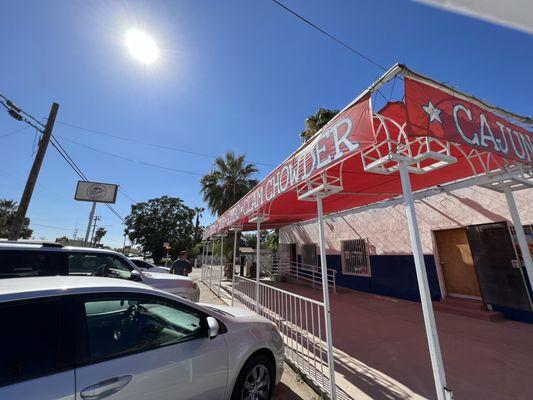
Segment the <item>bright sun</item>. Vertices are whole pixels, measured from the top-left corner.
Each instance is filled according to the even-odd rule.
[[[130,29],[126,35],[126,42],[131,55],[139,61],[146,64],[150,64],[157,60],[159,54],[159,50],[154,40],[148,35],[144,32],[137,29]]]

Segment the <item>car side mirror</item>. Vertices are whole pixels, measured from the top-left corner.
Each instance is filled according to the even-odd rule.
[[[210,316],[208,316],[206,320],[207,320],[208,330],[208,337],[210,340],[213,339],[218,336],[219,330],[219,326],[218,321],[214,318]]]
[[[138,282],[141,282],[142,280],[140,272],[136,270],[132,270],[131,273],[131,280]]]

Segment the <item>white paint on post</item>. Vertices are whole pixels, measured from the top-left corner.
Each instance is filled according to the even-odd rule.
[[[210,273],[209,282],[209,287],[211,291],[212,289],[212,270],[214,262],[214,248],[215,242],[214,237],[211,241],[211,262],[209,268]]]
[[[415,210],[413,197],[407,164],[404,160],[400,160],[399,165],[404,201],[407,215],[409,232],[413,250],[413,254],[424,320],[430,355],[437,395],[437,400],[447,400],[453,398],[452,392],[446,387],[447,385],[438,336],[429,288],[424,258],[423,252]]]
[[[330,386],[330,394],[331,400],[336,400],[336,393],[335,374],[332,337],[331,319],[331,315],[329,297],[329,291],[327,271],[327,264],[325,244],[324,225],[322,202],[322,199],[319,194],[316,199],[318,218],[319,242],[320,251],[321,269],[323,295],[324,307],[324,316],[326,327],[327,357],[328,361]]]
[[[221,233],[221,248],[220,257],[221,255],[220,264],[219,278],[218,287],[218,291],[217,296],[220,297],[221,282],[222,278],[224,262],[223,259],[224,237]]]
[[[260,274],[260,223],[258,218],[257,224],[257,228],[256,249],[256,310],[255,310],[258,314],[259,310],[260,292],[259,284]]]
[[[232,274],[232,280],[231,301],[231,306],[234,306],[234,297],[235,277],[236,262],[237,250],[238,230],[236,228],[234,231],[234,240],[233,253]]]
[[[522,257],[531,287],[533,288],[533,261],[529,249],[526,236],[521,222],[519,214],[513,194],[509,187],[506,187],[504,190],[516,235]]]

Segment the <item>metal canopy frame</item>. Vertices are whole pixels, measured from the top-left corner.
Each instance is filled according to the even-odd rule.
[[[315,201],[317,205],[319,240],[321,275],[323,295],[325,330],[327,349],[327,355],[331,400],[337,399],[333,350],[333,345],[331,321],[331,315],[327,269],[326,246],[324,228],[324,220],[322,199],[342,191],[342,178],[328,175],[325,171],[323,173],[308,180],[301,185],[297,187],[297,191],[298,199],[302,201]]]
[[[374,208],[404,203],[412,247],[425,327],[437,396],[438,400],[453,400],[453,392],[448,388],[435,321],[414,201],[443,192],[476,185],[500,192],[506,196],[529,278],[533,288],[533,264],[512,191],[533,188],[532,174],[530,166],[495,157],[492,153],[429,137],[409,137],[406,132],[406,122],[400,123],[385,115],[373,114],[376,143],[360,152],[364,172],[389,175],[400,172],[402,195],[377,203],[330,214],[330,218]],[[298,201],[315,201],[317,206],[317,221],[319,234],[325,321],[331,399],[336,400],[336,393],[330,308],[327,275],[327,266],[324,231],[323,198],[343,192],[342,163],[338,177],[323,172],[301,183],[296,189]],[[347,110],[363,98],[376,91],[385,84],[400,75],[420,78],[445,91],[524,124],[531,124],[532,120],[491,105],[473,97],[460,93],[449,87],[408,69],[403,65],[397,63],[340,112]],[[436,186],[413,193],[409,173],[421,175],[455,164],[460,155],[471,169],[472,174],[470,178]],[[256,312],[259,308],[260,249],[260,224],[269,220],[269,214],[263,210],[253,211],[248,217],[248,221],[257,225]],[[234,247],[234,270],[236,249]],[[320,130],[310,140],[320,134]],[[234,230],[236,238],[238,230]]]

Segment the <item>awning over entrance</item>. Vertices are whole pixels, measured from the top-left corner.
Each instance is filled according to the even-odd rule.
[[[459,180],[484,175],[499,170],[519,167],[526,174],[530,173],[533,162],[533,133],[524,127],[532,124],[531,119],[510,113],[422,76],[400,65],[396,65],[341,112],[310,140],[305,143],[251,191],[205,231],[206,238],[236,226],[245,230],[256,230],[256,224],[249,221],[256,215],[266,216],[261,228],[274,228],[296,222],[316,218],[317,212],[315,204],[298,200],[302,193],[312,191],[314,187],[329,187],[330,195],[323,200],[324,214],[363,206],[401,195],[402,189],[397,163],[399,158],[406,158],[411,174],[411,184],[414,192]],[[377,112],[372,111],[371,94],[378,86],[399,75],[404,83],[404,101],[389,102]]]
[[[532,121],[487,104],[471,96],[463,94],[399,65],[395,65],[384,75],[337,115],[323,128],[205,231],[204,238],[210,238],[234,229],[234,247],[237,242],[237,230],[252,229],[257,231],[257,261],[255,288],[255,311],[260,312],[262,305],[260,285],[260,229],[277,227],[316,217],[319,235],[320,263],[329,376],[328,389],[331,399],[336,400],[336,395],[324,225],[324,215],[376,203],[394,197],[401,197],[404,202],[436,390],[437,400],[452,400],[453,394],[447,384],[428,284],[424,257],[419,232],[413,193],[460,181],[469,185],[480,184],[505,193],[517,235],[526,270],[533,286],[533,264],[512,191],[532,187],[533,147]],[[402,101],[386,102],[378,112],[372,112],[372,93],[392,79],[401,79],[404,85]],[[232,289],[236,283],[232,274]]]

